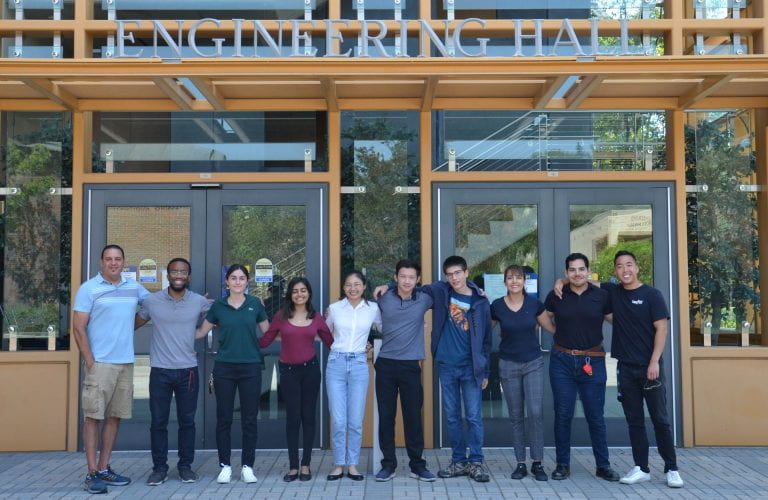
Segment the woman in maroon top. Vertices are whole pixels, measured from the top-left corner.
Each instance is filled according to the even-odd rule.
[[[282,392],[286,407],[286,431],[289,455],[289,472],[282,478],[287,482],[296,480],[307,481],[311,479],[310,463],[315,431],[315,420],[316,406],[321,380],[319,363],[315,355],[314,342],[317,335],[329,349],[333,341],[332,335],[321,314],[315,312],[311,302],[312,294],[309,281],[303,277],[297,277],[290,281],[279,312],[274,317],[268,330],[259,341],[259,346],[263,349],[272,343],[280,333],[281,345],[279,368]],[[299,426],[303,428],[303,452],[299,470],[298,447]]]

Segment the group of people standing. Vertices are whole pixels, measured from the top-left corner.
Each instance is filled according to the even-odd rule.
[[[257,482],[254,467],[264,348],[280,338],[279,368],[281,391],[285,405],[289,468],[283,478],[285,482],[311,480],[310,464],[321,369],[314,350],[317,337],[330,349],[325,375],[331,417],[334,467],[326,477],[331,482],[346,476],[358,482],[366,477],[358,470],[368,379],[369,337],[373,328],[381,332],[382,345],[374,366],[379,419],[378,438],[383,457],[375,481],[390,481],[396,474],[395,423],[398,396],[402,411],[410,476],[423,481],[436,481],[423,456],[421,361],[425,359],[424,314],[433,309],[432,355],[436,363],[452,450],[451,463],[437,472],[440,478],[467,476],[481,483],[491,480],[483,455],[482,391],[488,385],[493,326],[500,324],[499,370],[512,424],[512,440],[518,464],[511,478],[526,477],[526,444],[530,447],[531,473],[538,481],[549,479],[543,467],[543,420],[544,362],[535,330],[538,324],[556,335],[549,371],[555,402],[556,467],[552,479],[566,479],[569,474],[570,427],[577,393],[581,398],[590,431],[598,476],[611,481],[620,479],[610,467],[603,415],[606,379],[602,333],[603,318],[614,322],[613,356],[619,359],[619,390],[629,426],[636,467],[620,480],[629,484],[650,479],[642,402],[646,400],[670,487],[681,487],[666,410],[661,364],[668,315],[659,291],[637,282],[636,259],[628,251],[616,256],[617,285],[588,283],[588,258],[574,253],[566,261],[566,280],[559,280],[544,304],[525,294],[525,271],[512,265],[503,272],[507,294],[492,303],[470,279],[465,259],[453,255],[442,264],[446,280],[420,286],[420,264],[408,259],[397,262],[393,283],[375,288],[376,303],[365,298],[366,276],[354,270],[343,278],[343,299],[330,305],[325,315],[313,309],[311,283],[301,276],[289,281],[280,309],[270,322],[261,300],[247,293],[250,276],[247,267],[232,264],[226,272],[227,294],[214,302],[189,290],[192,270],[188,260],[176,257],[167,264],[169,287],[151,294],[134,280],[123,276],[124,252],[118,245],[107,245],[101,253],[101,272],[79,288],[74,305],[74,335],[86,368],[82,392],[83,440],[88,468],[84,486],[91,493],[106,493],[108,485],[128,485],[131,479],[112,470],[109,461],[121,419],[130,418],[133,394],[133,330],[152,320],[154,327],[150,350],[150,390],[152,469],[146,484],[157,485],[168,479],[168,424],[171,400],[175,396],[178,424],[179,480],[192,483],[198,477],[193,470],[196,409],[200,384],[194,343],[216,327],[219,345],[210,382],[216,398],[216,437],[220,470],[216,481],[227,484],[232,480],[231,437],[236,392],[239,396],[242,432],[241,481]],[[299,431],[302,435],[302,454],[299,458]]]

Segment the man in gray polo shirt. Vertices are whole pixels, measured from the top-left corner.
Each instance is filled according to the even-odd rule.
[[[153,471],[147,480],[148,485],[159,485],[167,479],[168,427],[171,400],[175,393],[178,425],[178,471],[181,482],[193,482],[198,478],[191,468],[194,457],[195,435],[195,415],[197,407],[199,382],[197,364],[197,355],[194,347],[196,328],[202,316],[211,306],[205,297],[188,290],[191,277],[191,265],[185,258],[173,258],[167,266],[169,285],[166,289],[154,293],[145,299],[135,320],[135,329],[152,320],[154,328],[150,349],[150,374],[151,448],[153,463]]]
[[[435,481],[435,476],[427,468],[423,455],[424,441],[422,423],[423,390],[421,380],[421,361],[425,358],[424,335],[424,313],[434,305],[430,295],[414,290],[420,278],[420,266],[417,262],[405,259],[397,262],[395,277],[397,287],[386,292],[378,301],[382,318],[382,346],[375,365],[376,373],[376,392],[379,416],[379,442],[383,457],[380,470],[376,476],[376,481],[388,481],[394,477],[397,466],[394,432],[398,392],[402,409],[406,447],[410,462],[411,477],[424,481]]]

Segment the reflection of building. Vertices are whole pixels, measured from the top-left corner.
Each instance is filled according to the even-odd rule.
[[[612,210],[608,212],[602,212],[597,216],[580,226],[571,230],[571,248],[586,249],[593,249],[586,255],[593,259],[604,249],[624,242],[651,238],[652,232],[652,209],[639,207],[635,209],[619,210]]]
[[[193,259],[195,287],[219,295],[222,266],[231,260],[224,249],[251,265],[274,249],[275,279],[314,273],[319,307],[341,294],[340,274],[354,268],[364,269],[379,282],[388,280],[397,257],[420,258],[425,281],[440,278],[439,260],[449,252],[465,253],[478,272],[499,272],[507,263],[525,263],[538,271],[542,295],[562,267],[562,258],[572,246],[598,253],[615,244],[653,237],[655,265],[668,265],[666,291],[673,314],[674,407],[680,443],[687,445],[728,444],[765,445],[768,391],[758,375],[768,369],[768,293],[768,240],[768,2],[626,1],[557,2],[334,0],[270,0],[60,1],[4,2],[0,13],[2,84],[0,88],[0,209],[3,327],[0,379],[4,380],[0,421],[14,432],[0,433],[0,449],[76,449],[78,441],[78,354],[69,336],[72,293],[99,262],[93,250],[109,240],[125,244],[130,266],[150,257],[161,269],[170,257],[183,254]],[[439,446],[439,395],[433,392],[434,372],[429,358],[424,368],[426,442]],[[720,334],[718,348],[704,348],[703,330],[739,324],[753,349],[741,349],[739,334]],[[571,220],[568,202],[581,206],[625,206]],[[284,290],[277,282],[263,296],[273,312]],[[259,206],[232,218],[228,206]],[[141,333],[136,345],[143,350],[148,334]],[[636,206],[653,203],[652,216]],[[141,50],[144,58],[117,58]],[[629,18],[619,31],[618,16]]]

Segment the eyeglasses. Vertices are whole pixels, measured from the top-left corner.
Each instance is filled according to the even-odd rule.
[[[185,270],[171,270],[168,274],[171,276],[181,277],[185,277],[189,275],[189,272]]]
[[[349,284],[345,284],[343,288],[348,289],[359,288],[363,288],[363,284],[361,283],[353,283]]]
[[[448,278],[457,278],[461,276],[465,271],[461,270],[458,270],[451,273],[446,272],[445,275]]]
[[[645,385],[644,383],[643,389],[647,391],[653,390],[662,386],[662,383],[660,378],[658,378],[654,380],[646,380]]]

